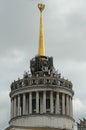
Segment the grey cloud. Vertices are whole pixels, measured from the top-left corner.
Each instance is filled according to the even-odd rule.
[[[74,109],[74,117],[77,117],[75,121],[78,122],[79,122],[79,119],[81,119],[86,116],[85,109],[86,111],[86,102],[83,102],[79,99],[75,98],[73,103]]]
[[[0,115],[2,115],[0,119],[0,128],[1,130],[6,128],[7,125],[8,127],[8,122],[10,118],[10,104],[8,94],[9,96],[9,92],[5,90],[6,91],[1,92],[0,95]]]
[[[54,46],[54,50],[50,49],[49,48],[48,51],[49,54],[53,52],[54,58],[55,56],[62,59],[63,58],[67,59],[72,58],[78,60],[84,60],[85,62],[85,57],[86,53],[85,48],[85,40],[86,42],[85,34],[86,30],[85,26],[86,20],[85,18],[86,14],[84,13],[85,7],[83,10],[82,5],[82,4],[78,5],[78,2],[74,8],[76,9],[69,9],[68,9],[69,11],[70,12],[63,10],[65,8],[61,8],[59,12],[56,12],[55,9],[51,8],[53,9],[53,14],[55,14],[51,17],[50,18],[49,24],[47,28],[48,29],[46,33],[46,39],[48,39],[47,46],[46,44],[47,48],[48,48],[48,44],[50,44],[52,49]],[[68,8],[71,6],[71,5],[67,7]],[[83,3],[83,1],[81,2]],[[79,6],[81,5],[81,7]],[[45,26],[47,26],[46,24]],[[76,1],[75,2],[76,4]],[[51,33],[48,33],[49,32]]]

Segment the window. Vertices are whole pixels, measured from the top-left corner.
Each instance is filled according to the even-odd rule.
[[[22,116],[23,114],[23,95],[20,95],[20,110],[21,108],[20,112]]]
[[[60,114],[62,114],[62,93],[59,94],[60,106]]]
[[[56,93],[53,93],[53,111],[55,114],[56,104]]]
[[[24,80],[24,85],[27,86],[28,86],[28,80],[26,80],[28,79]]]
[[[50,112],[50,99],[46,99],[46,112]]]
[[[36,93],[34,91],[32,94],[32,113],[36,113]]]
[[[46,112],[50,113],[50,92],[48,90],[46,93]]]
[[[32,113],[36,113],[36,99],[33,99],[32,102]]]
[[[42,79],[40,79],[39,82],[39,84],[43,84],[44,80]]]

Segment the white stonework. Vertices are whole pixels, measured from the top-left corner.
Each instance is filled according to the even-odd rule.
[[[24,126],[33,127],[40,127],[38,128],[42,127],[44,127],[48,128],[46,127],[54,128],[65,129],[72,130],[73,128],[73,120],[72,119],[65,116],[64,117],[59,115],[60,116],[52,115],[33,115],[31,116],[24,116],[23,118],[23,116],[16,119],[16,118],[12,120],[11,119],[10,125],[13,126],[11,125],[17,126],[21,126],[26,127]]]
[[[12,117],[10,121],[10,126],[14,126],[31,127],[36,127],[41,128],[39,127],[45,128],[49,127],[50,128],[64,129],[64,128],[68,130],[73,130],[73,124],[72,107],[72,100],[69,102],[73,95],[73,92],[68,89],[65,89],[61,87],[55,86],[54,89],[51,87],[47,88],[49,87],[44,88],[40,87],[34,87],[30,89],[28,86],[26,90],[26,88],[21,88],[18,92],[18,90],[13,93],[12,93],[11,97],[15,107],[11,106],[14,110],[13,116],[10,117]],[[50,110],[47,114],[46,104],[47,96],[49,96],[48,98],[50,101]],[[35,105],[36,109],[35,113],[33,113],[32,100],[35,99],[36,103]],[[18,107],[16,105],[15,101],[17,101]],[[14,114],[17,112],[15,111],[18,111],[18,115]],[[62,105],[61,107],[61,103],[62,101]],[[66,106],[65,104],[66,101]],[[22,107],[21,105],[22,102]],[[23,114],[22,112],[23,110]],[[16,130],[15,128],[14,130]],[[36,95],[33,95],[34,94]],[[17,100],[14,100],[15,99]]]

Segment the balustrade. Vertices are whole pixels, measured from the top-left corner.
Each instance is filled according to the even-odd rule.
[[[67,88],[72,90],[72,83],[71,82],[67,80],[61,79],[54,77],[47,77],[37,78],[39,77],[35,78],[29,77],[27,78],[19,80],[21,79],[18,79],[18,81],[14,81],[11,85],[11,91],[13,91],[17,89],[29,86],[37,85],[37,86],[42,84],[47,85],[45,84],[49,84],[53,86],[54,84],[56,86],[57,84],[57,88],[59,86]]]

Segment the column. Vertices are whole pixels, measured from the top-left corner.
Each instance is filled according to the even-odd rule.
[[[29,114],[32,114],[32,92],[30,92],[29,95]]]
[[[13,99],[13,118],[14,116],[14,97]]]
[[[69,115],[69,96],[67,94],[66,99],[66,114]]]
[[[56,111],[55,109],[56,114],[59,114],[59,93],[57,91],[56,96]]]
[[[11,107],[10,112],[10,120],[12,117],[12,98],[10,101],[10,109]]]
[[[44,91],[43,94],[43,113],[46,113],[46,91]]]
[[[16,97],[14,97],[14,117],[16,117]]]
[[[13,117],[13,99],[11,99],[11,120]]]
[[[53,113],[53,92],[51,90],[50,95],[50,113]]]
[[[73,108],[72,103],[72,97],[70,97],[70,116],[73,117],[73,109],[72,106]]]
[[[20,110],[20,95],[18,95],[18,116],[20,116],[21,115]]]
[[[70,115],[70,99],[68,95],[68,115]]]
[[[39,92],[36,92],[36,113],[39,113]]]
[[[23,115],[27,114],[26,113],[26,96],[24,92],[23,97]]]
[[[69,116],[71,116],[71,97],[69,95]]]
[[[43,112],[43,95],[40,95],[40,114],[44,113]]]
[[[62,97],[62,114],[65,115],[65,94],[63,92]]]
[[[26,96],[26,107],[25,110],[26,108],[25,113],[26,114],[28,115],[29,111],[29,94],[24,95]]]
[[[71,117],[73,117],[73,102],[71,97]]]

